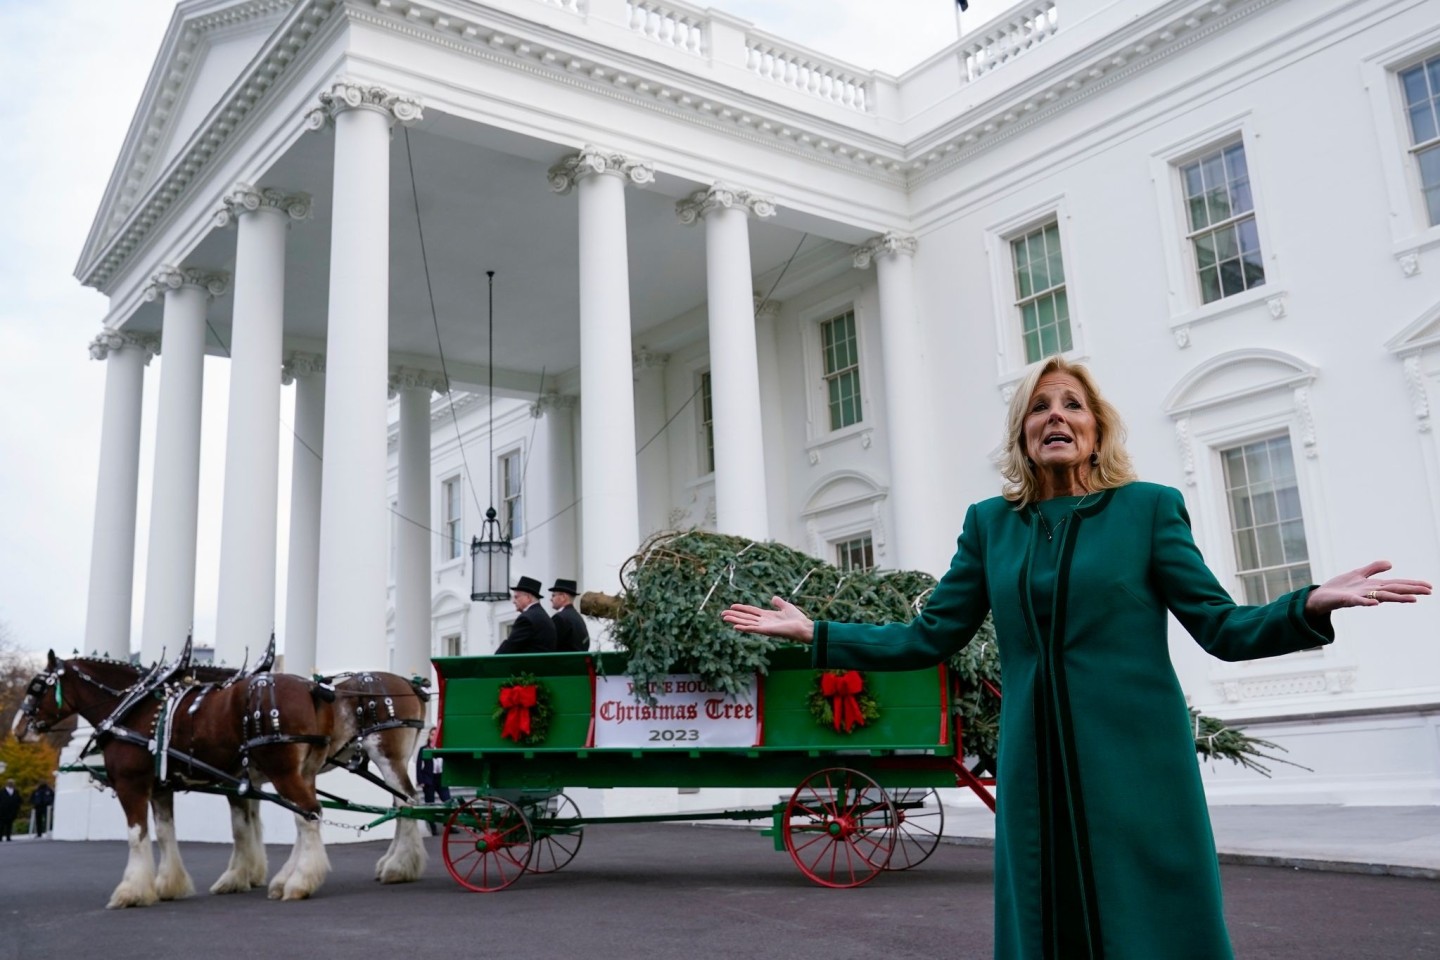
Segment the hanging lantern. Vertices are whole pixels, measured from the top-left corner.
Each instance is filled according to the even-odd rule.
[[[482,524],[481,535],[472,539],[471,550],[472,590],[471,601],[501,601],[509,598],[510,570],[512,544],[509,538],[502,535],[495,508],[491,507],[486,511],[486,518]]]
[[[487,509],[479,536],[472,538],[471,551],[472,589],[471,600],[485,602],[507,600],[510,596],[510,562],[513,546],[507,533],[502,533],[493,504],[493,480],[492,476],[492,505]],[[488,338],[489,396],[489,426],[490,464],[493,473],[494,461],[493,311],[494,270],[487,272],[489,292]]]

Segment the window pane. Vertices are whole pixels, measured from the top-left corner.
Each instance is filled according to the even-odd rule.
[[[1239,253],[1238,233],[1236,227],[1232,225],[1220,229],[1214,234],[1215,248],[1215,255],[1218,260],[1223,261],[1237,258]]]
[[[1186,198],[1193,198],[1201,196],[1204,191],[1199,162],[1183,167],[1181,172]]]
[[[1044,326],[1040,329],[1042,356],[1049,356],[1059,352],[1058,339],[1056,332],[1056,328],[1052,325]]]
[[[1308,550],[1302,521],[1296,520],[1282,524],[1280,528],[1285,562],[1292,563],[1308,559]]]
[[[1243,490],[1232,492],[1229,498],[1231,510],[1232,524],[1236,529],[1255,525],[1249,496]]]
[[[1042,252],[1036,249],[1033,245],[1038,243],[1038,236],[1032,241],[1032,253],[1037,255],[1032,261],[1031,266],[1033,286],[1035,291],[1046,290],[1051,284],[1047,261]]]
[[[1216,240],[1215,234],[1204,234],[1195,238],[1195,245],[1198,265],[1202,270],[1208,267],[1212,267],[1216,262],[1215,244]]]
[[[1429,84],[1429,94],[1432,99],[1440,98],[1440,57],[1434,57],[1424,65],[1427,73]]]
[[[1219,271],[1223,296],[1230,296],[1243,291],[1245,289],[1242,269],[1239,260],[1227,260],[1220,265]]]
[[[1426,149],[1416,155],[1421,177],[1422,185],[1427,188],[1440,185],[1440,145]]]
[[[1204,196],[1200,195],[1189,199],[1187,203],[1191,230],[1203,228],[1209,224],[1209,219],[1206,212]]]
[[[1433,139],[1436,135],[1436,124],[1434,111],[1431,105],[1428,101],[1411,107],[1408,111],[1411,131],[1411,144],[1418,144]]]
[[[1267,571],[1265,575],[1265,602],[1269,602],[1289,592],[1290,577],[1288,569],[1283,568],[1276,570]]]
[[[1240,577],[1244,596],[1244,602],[1248,604],[1259,604],[1266,601],[1262,575],[1248,575]]]
[[[1222,189],[1226,181],[1223,161],[1221,153],[1217,152],[1201,159],[1200,163],[1204,182],[1204,187],[1207,194],[1212,193],[1218,189]]]
[[[1043,329],[1054,325],[1056,319],[1055,314],[1055,306],[1053,297],[1047,295],[1036,302],[1038,310],[1039,326]]]
[[[1256,528],[1255,533],[1259,549],[1260,565],[1269,567],[1282,564],[1284,560],[1278,526],[1263,526]]]
[[[1282,520],[1294,520],[1301,517],[1301,507],[1298,488],[1294,486],[1282,486],[1276,492],[1278,516]]]
[[[1257,254],[1246,254],[1242,261],[1242,271],[1246,289],[1262,286],[1265,282],[1264,269]]]
[[[1041,351],[1040,340],[1038,332],[1027,332],[1024,337],[1027,363],[1033,363],[1043,358],[1043,354]]]
[[[1251,498],[1251,504],[1254,511],[1255,524],[1272,524],[1278,522],[1278,510],[1275,495],[1272,491],[1261,494],[1257,494]]]
[[[1407,105],[1413,105],[1428,101],[1428,94],[1423,66],[1417,66],[1399,74]]]
[[[1202,298],[1203,302],[1208,303],[1220,299],[1222,295],[1221,293],[1219,273],[1216,268],[1209,268],[1201,271],[1200,275]]]
[[[1260,565],[1253,530],[1247,529],[1236,532],[1235,536],[1238,566],[1242,570],[1255,569]]]
[[[1231,184],[1231,200],[1233,209],[1236,214],[1247,212],[1253,209],[1253,198],[1249,180],[1247,178],[1236,181]]]
[[[1231,213],[1227,189],[1222,185],[1207,192],[1207,203],[1210,222],[1215,223],[1229,218]]]
[[[1038,328],[1038,306],[1037,302],[1033,301],[1022,306],[1022,332],[1028,334],[1034,331]]]
[[[1224,150],[1224,160],[1228,179],[1232,181],[1247,178],[1248,173],[1243,144],[1236,144]]]
[[[1257,221],[1252,217],[1240,221],[1235,225],[1238,233],[1238,244],[1240,251],[1248,253],[1253,252],[1258,252],[1260,248]]]
[[[1226,477],[1227,487],[1232,488],[1243,486],[1246,481],[1246,475],[1244,471],[1244,453],[1243,448],[1233,448],[1223,452],[1222,459]]]
[[[1018,262],[1018,255],[1017,253],[1016,284],[1017,299],[1023,299],[1033,295],[1033,286],[1028,267]]]
[[[1310,567],[1308,563],[1302,563],[1291,568],[1290,589],[1295,590],[1313,583],[1313,578]]]

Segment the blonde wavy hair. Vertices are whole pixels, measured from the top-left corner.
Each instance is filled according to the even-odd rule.
[[[1041,378],[1052,373],[1068,375],[1076,379],[1084,390],[1090,410],[1097,422],[1097,446],[1098,462],[1090,468],[1089,486],[1096,491],[1118,487],[1138,479],[1124,445],[1126,431],[1119,413],[1101,394],[1090,371],[1083,365],[1072,363],[1057,354],[1038,364],[1017,384],[1008,409],[1005,447],[999,458],[999,467],[1006,482],[1003,488],[1004,497],[1021,508],[1038,501],[1040,493],[1039,479],[1026,453],[1023,432],[1025,418],[1029,410],[1032,396]]]

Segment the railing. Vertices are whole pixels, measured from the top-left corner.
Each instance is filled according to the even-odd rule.
[[[751,33],[746,36],[746,68],[760,77],[839,105],[863,112],[868,110],[871,102],[870,78],[836,63],[784,48],[766,37]]]
[[[584,0],[538,0],[545,5],[556,7],[571,13],[580,14],[585,13],[585,7]]]
[[[1059,25],[1056,0],[1042,0],[1034,3],[1020,5],[982,29],[980,38],[962,47],[959,52],[967,80],[974,81],[991,70],[1024,54],[1055,33]]]
[[[630,29],[652,40],[692,54],[701,55],[705,53],[705,32],[706,20],[704,16],[686,12],[672,6],[652,0],[627,0]]]

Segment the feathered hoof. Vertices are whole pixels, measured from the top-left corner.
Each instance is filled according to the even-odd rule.
[[[140,907],[152,905],[159,899],[156,891],[152,886],[140,887],[123,883],[112,892],[112,896],[107,904],[107,909],[119,909],[131,907]]]
[[[315,891],[301,884],[290,883],[279,887],[272,885],[268,892],[268,896],[271,900],[294,901],[309,899]]]
[[[245,876],[235,871],[227,870],[208,890],[213,894],[226,894],[248,892],[254,885]]]
[[[165,901],[184,899],[194,895],[195,891],[191,878],[186,873],[172,878],[162,878],[157,881],[157,895],[160,900]]]

